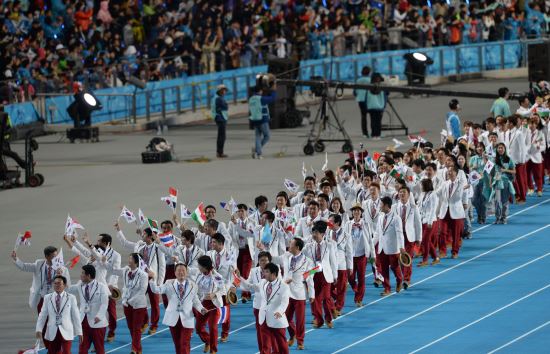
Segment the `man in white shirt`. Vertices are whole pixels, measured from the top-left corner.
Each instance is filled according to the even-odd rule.
[[[330,294],[331,284],[337,280],[338,276],[336,254],[336,249],[334,241],[325,239],[325,234],[327,230],[327,222],[320,220],[315,222],[312,228],[312,242],[307,243],[303,251],[303,253],[313,261],[316,267],[320,267],[320,271],[314,273],[315,300],[312,306],[312,313],[315,321],[314,328],[321,328],[326,321],[328,328],[333,328],[332,316],[333,304]],[[324,319],[323,316],[323,309],[324,311]]]
[[[268,210],[268,201],[267,197],[261,195],[257,197],[256,197],[254,201],[254,204],[256,208],[256,210],[251,213],[249,217],[249,219],[257,225],[258,225],[261,217],[262,213]]]
[[[308,216],[300,219],[298,221],[295,233],[295,237],[299,237],[303,239],[306,244],[311,240],[312,236],[312,228],[315,222],[321,220],[319,213],[319,203],[313,199],[309,204],[308,209]]]
[[[253,264],[252,257],[254,250],[253,237],[254,239],[254,230],[256,229],[256,225],[252,220],[248,218],[248,207],[244,204],[238,204],[236,216],[232,216],[231,221],[229,224],[229,232],[232,238],[234,247],[238,249],[237,268],[243,277],[248,278],[251,269]],[[247,291],[243,291],[241,295],[242,301],[244,304],[251,299],[251,294]]]
[[[374,244],[378,244],[378,252],[377,257],[380,261],[383,280],[384,291],[379,295],[386,296],[391,295],[391,290],[389,269],[391,269],[396,279],[396,292],[401,292],[403,278],[399,262],[399,257],[400,253],[405,252],[404,245],[402,221],[395,211],[391,208],[393,200],[389,197],[382,197],[381,204],[382,215],[379,220],[375,234]]]
[[[194,280],[198,274],[198,259],[206,253],[203,250],[194,244],[195,240],[195,234],[190,230],[183,230],[181,238],[182,244],[174,248],[165,247],[158,238],[155,241],[161,251],[173,258],[176,263],[182,263],[187,266],[186,275],[190,280]]]
[[[338,266],[338,280],[332,284],[331,289],[332,296],[334,300],[334,310],[333,317],[337,317],[341,315],[341,312],[345,304],[345,298],[348,279],[348,275],[353,275],[352,271],[353,267],[353,252],[352,237],[342,226],[342,218],[339,214],[334,214],[329,217],[329,225],[332,225],[330,232],[327,233],[327,237],[336,243],[336,255]]]
[[[315,199],[315,192],[311,190],[307,190],[303,192],[302,202],[295,205],[294,206],[293,208],[294,212],[294,216],[298,222],[301,218],[309,216],[308,215],[308,211],[309,203],[313,200]]]
[[[45,295],[44,300],[44,304],[39,314],[36,326],[36,335],[37,339],[42,338],[42,330],[47,323],[46,330],[44,336],[44,344],[48,349],[48,353],[70,353],[73,338],[77,335],[82,343],[82,330],[79,310],[75,296],[66,292],[67,280],[64,276],[58,275],[54,277],[53,284],[54,292]]]
[[[517,115],[514,115],[508,118],[508,130],[505,134],[505,143],[507,146],[510,157],[515,164],[516,174],[513,182],[516,193],[516,198],[519,204],[525,203],[527,191],[527,174],[526,170],[528,133],[527,128],[521,127],[521,117]]]
[[[169,326],[175,348],[175,354],[190,354],[190,344],[194,326],[193,308],[204,315],[207,311],[202,305],[198,297],[198,289],[197,284],[187,278],[187,267],[182,263],[176,263],[175,268],[175,279],[169,280],[159,287],[153,280],[148,283],[154,293],[165,294],[168,298],[168,305],[165,311],[163,320],[163,324]],[[151,278],[155,274],[150,274]]]
[[[83,337],[79,347],[79,353],[87,353],[92,343],[97,354],[105,354],[104,341],[106,330],[108,324],[107,315],[108,300],[110,292],[106,284],[96,280],[96,269],[92,264],[87,264],[82,267],[82,271],[80,277],[81,281],[78,283],[69,287],[68,291],[76,296],[79,296],[80,302],[80,315],[82,326]]]
[[[304,188],[304,192],[302,192],[299,192],[295,195],[291,195],[291,199],[290,200],[291,206],[294,206],[302,202],[303,196],[303,195],[305,191],[309,190],[315,193],[316,187],[316,182],[315,177],[311,176],[307,176],[304,178],[304,182],[303,184]]]
[[[410,192],[409,188],[405,186],[400,189],[398,193],[399,197],[399,201],[395,206],[395,210],[401,218],[403,229],[405,250],[411,257],[412,260],[415,256],[415,252],[419,252],[419,249],[422,238],[422,224],[418,208],[412,201],[410,197]],[[412,264],[408,267],[403,267],[403,275],[404,279],[403,286],[406,291],[411,283],[412,269]]]

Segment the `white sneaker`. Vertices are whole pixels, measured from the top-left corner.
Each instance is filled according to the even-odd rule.
[[[263,160],[263,156],[261,155],[257,155],[257,157],[259,160]]]

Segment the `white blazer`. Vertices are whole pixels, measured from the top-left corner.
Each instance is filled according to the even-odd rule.
[[[278,227],[274,224],[270,225],[272,239],[265,249],[267,251],[273,256],[271,257],[282,255],[286,251],[287,235],[285,232]],[[254,262],[258,262],[257,257],[260,251],[256,246],[256,243],[261,241],[265,226],[258,228],[255,234],[255,240],[254,245],[256,249],[255,254]]]
[[[422,192],[419,199],[417,200],[418,206],[420,210],[421,220],[422,224],[428,224],[430,227],[437,219],[437,209],[439,201],[436,191],[431,191],[426,193]]]
[[[180,300],[178,286],[179,282],[175,279],[171,279],[166,281],[163,285],[158,286],[152,281],[149,282],[152,292],[159,294],[165,294],[168,298],[168,305],[165,311],[162,323],[170,327],[175,327],[180,319],[183,328],[194,328],[194,319],[193,308],[200,312],[203,308],[202,304],[198,297],[198,287],[194,282],[188,279],[184,280],[184,293]],[[178,304],[181,304],[179,312],[178,310]]]
[[[147,306],[146,294],[148,286],[148,274],[136,267],[134,278],[130,280],[129,274],[132,270],[127,266],[123,268],[113,268],[113,274],[115,274],[122,278],[123,282],[122,301],[123,307],[128,305],[135,309],[142,308],[146,308]]]
[[[530,141],[530,145],[527,152],[528,154],[528,160],[534,163],[538,164],[543,162],[542,152],[544,152],[546,147],[545,144],[546,143],[544,133],[543,131],[536,129],[534,132],[529,130],[528,135]]]
[[[367,258],[371,258],[375,259],[376,254],[373,242],[374,231],[370,224],[363,219],[362,218],[361,223],[362,232],[361,230],[361,236],[363,239],[362,245],[364,245],[364,254]],[[349,235],[349,241],[352,246],[352,250],[351,255],[356,254],[354,253],[353,244],[352,229],[354,224],[354,220],[352,219],[344,226],[344,230],[345,234]],[[351,267],[345,269],[353,269],[353,257],[352,260]]]
[[[253,304],[253,309],[260,309],[261,303],[261,295],[258,288],[254,287],[259,284],[262,279],[262,271],[263,271],[261,267],[255,267],[250,270],[249,276],[246,282],[241,282],[240,288],[246,291],[254,291]]]
[[[33,281],[30,290],[29,301],[29,305],[32,309],[36,308],[41,298],[53,291],[53,280],[56,275],[56,271],[52,271],[51,283],[48,287],[47,280],[47,267],[45,259],[39,259],[32,263],[25,263],[18,259],[15,262],[16,267],[25,272],[29,272],[33,273]],[[70,286],[70,275],[68,270],[66,267],[62,267],[62,274],[67,280],[67,286]]]
[[[195,280],[199,272],[198,267],[198,259],[205,254],[203,250],[195,245],[192,245],[190,252],[190,258],[187,257],[187,247],[183,245],[179,245],[176,247],[167,247],[160,243],[158,245],[160,250],[167,255],[171,257],[177,257],[178,261],[186,265],[188,269],[188,276],[191,280]]]
[[[216,265],[217,252],[213,250],[207,252],[206,255],[211,258],[214,269],[223,279],[226,285],[226,290],[231,287],[234,279],[233,271],[237,268],[236,265],[236,261],[237,257],[235,257],[234,253],[224,247],[220,254],[220,262],[217,268]]]
[[[282,256],[273,258],[273,262],[279,265],[283,270],[283,281],[292,280],[289,284],[290,298],[297,300],[306,300],[306,298],[314,298],[315,296],[313,277],[309,276],[304,282],[303,275],[304,273],[314,268],[314,263],[307,257],[301,253],[298,255],[293,268],[291,269],[292,258],[295,257],[289,252],[285,252]]]
[[[337,186],[337,190],[338,194],[341,198],[344,210],[349,210],[355,201],[356,197],[355,186],[355,181],[352,177],[348,182],[344,182],[343,178]]]
[[[338,270],[349,270],[353,268],[353,245],[351,235],[344,230],[341,226],[340,229],[336,232],[333,230],[327,231],[326,237],[330,238],[332,240],[336,243],[336,255],[338,266]]]
[[[404,248],[404,238],[401,218],[392,209],[388,214],[384,215],[383,212],[378,222],[377,229],[375,233],[374,244],[378,244],[378,253],[384,252],[387,255],[392,255],[399,254],[400,250]],[[387,220],[384,227],[384,220]]]
[[[438,219],[444,219],[448,210],[452,219],[461,219],[465,218],[465,213],[463,204],[467,204],[468,200],[467,199],[466,193],[464,193],[464,185],[462,181],[457,178],[453,183],[449,180],[443,182],[437,193],[440,202]],[[452,190],[450,190],[451,184],[452,183]]]
[[[123,231],[117,231],[117,237],[122,245],[127,251],[138,253],[143,256],[144,250],[148,246],[150,250],[149,258],[147,263],[148,269],[152,270],[155,274],[154,278],[158,285],[163,284],[166,270],[166,259],[161,253],[157,244],[153,243],[149,246],[143,241],[132,242],[127,240],[122,232]]]
[[[409,242],[421,242],[422,238],[422,224],[419,209],[410,199],[406,205],[407,210],[406,213],[405,225],[403,225],[403,230],[406,235]],[[403,205],[400,201],[392,206],[397,214],[401,219],[401,214]]]
[[[217,308],[221,308],[223,305],[223,301],[222,296],[226,296],[226,285],[224,280],[220,274],[213,269],[211,273],[206,275],[201,273],[197,277],[196,283],[198,287],[198,292],[199,300],[203,301],[206,294],[212,293],[216,296],[211,300]]]
[[[248,241],[250,238],[254,239],[254,233],[256,229],[256,224],[251,218],[246,218],[243,220],[237,218],[236,223],[232,222],[229,223],[229,233],[231,236],[231,240],[233,247],[239,250],[242,249],[246,249],[246,246],[249,245]],[[254,252],[249,249],[248,252]]]
[[[56,299],[57,293],[53,293],[47,294],[44,298],[44,303],[38,318],[35,331],[40,332],[42,331],[47,319],[47,326],[44,338],[49,341],[53,341],[57,334],[58,328],[64,340],[72,341],[75,336],[82,335],[82,331],[81,320],[77,303],[75,296],[64,291],[61,295],[60,306],[59,311],[56,306]],[[56,319],[58,315],[60,318],[60,323],[58,326]]]
[[[338,277],[338,265],[336,257],[336,242],[329,240],[321,240],[321,261],[316,263],[316,253],[317,243],[318,242],[314,241],[307,243],[302,251],[302,253],[312,260],[314,264],[320,263],[321,265],[323,274],[327,283],[332,283],[336,281]]]
[[[272,288],[271,295],[267,298],[267,290],[269,282],[265,279],[264,279],[256,286],[261,294],[261,303],[259,311],[258,321],[260,325],[266,322],[268,327],[273,328],[288,328],[288,321],[285,313],[288,306],[290,293],[289,286],[283,282],[279,277],[276,280],[272,282]],[[274,315],[275,313],[279,313],[282,317],[276,319]]]
[[[74,253],[80,256],[80,260],[79,261],[83,264],[92,264],[96,271],[96,275],[95,280],[96,280],[106,285],[107,265],[101,261],[101,258],[95,258],[92,263],[91,257],[94,256],[90,250],[85,247],[79,242],[75,241],[71,250]]]
[[[88,303],[85,299],[85,291],[86,285],[80,281],[76,284],[68,288],[69,292],[79,297],[80,307],[80,317],[83,322],[86,315],[86,317],[90,328],[105,328],[108,324],[107,315],[107,311],[110,292],[106,284],[95,279],[88,284],[89,288],[89,294],[90,298]],[[96,317],[100,320],[97,324],[94,321]]]
[[[381,213],[380,208],[381,203],[379,197],[377,200],[373,200],[370,198],[363,202],[362,207],[364,210],[363,217],[368,224],[374,229],[375,229],[378,222],[378,218],[379,218]]]

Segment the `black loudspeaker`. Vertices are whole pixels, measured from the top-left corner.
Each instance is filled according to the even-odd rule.
[[[172,160],[171,152],[167,150],[168,151],[148,151],[142,152],[142,163],[146,164],[155,163],[161,163],[168,162]]]
[[[276,92],[276,100],[274,104],[270,105],[271,129],[286,128],[292,128],[297,126],[301,123],[301,119],[295,119],[296,114],[295,99],[296,90],[295,86],[281,85],[277,85]],[[283,59],[277,58],[268,60],[268,72],[274,75],[279,79],[297,79],[299,75],[299,71],[300,65],[298,61],[289,59]]]
[[[528,78],[530,82],[537,82],[541,80],[550,80],[550,41],[543,42],[545,43],[531,44],[528,47]]]

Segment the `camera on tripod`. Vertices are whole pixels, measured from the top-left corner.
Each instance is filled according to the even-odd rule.
[[[319,84],[311,85],[310,88],[311,93],[316,97],[322,97],[327,96],[328,92],[327,91],[328,87],[325,83],[325,79],[321,76],[311,76],[310,80],[315,81],[319,81],[320,83]]]
[[[261,73],[256,76],[256,89],[260,89],[264,91],[272,91],[275,84],[276,77],[273,74],[269,73],[267,74]]]

